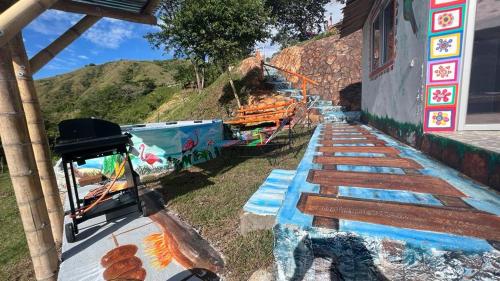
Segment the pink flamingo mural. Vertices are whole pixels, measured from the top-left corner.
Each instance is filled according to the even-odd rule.
[[[145,144],[141,144],[140,147],[140,159],[145,162],[152,166],[153,165],[158,162],[161,163],[163,163],[162,159],[161,159],[157,156],[151,153],[148,153],[144,154],[145,148],[146,148]]]
[[[182,152],[183,154],[194,149],[199,143],[199,132],[197,129],[194,133],[196,137],[196,141],[195,141],[191,138],[188,139],[183,146]]]

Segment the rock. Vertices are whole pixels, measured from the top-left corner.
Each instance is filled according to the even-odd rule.
[[[255,271],[248,280],[249,281],[272,281],[276,280],[276,276],[273,273],[263,269],[258,269],[260,270]]]
[[[245,235],[253,231],[262,230],[268,230],[272,229],[275,223],[276,217],[274,216],[266,216],[258,215],[246,212],[243,212],[240,216],[240,231],[241,235]]]

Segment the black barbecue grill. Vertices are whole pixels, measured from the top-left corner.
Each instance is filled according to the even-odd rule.
[[[72,222],[65,225],[66,238],[70,243],[75,241],[78,233],[78,224],[95,217],[108,214],[117,210],[130,207],[136,205],[139,211],[142,212],[142,208],[138,193],[138,189],[137,185],[138,179],[137,175],[133,170],[128,151],[131,136],[128,134],[123,134],[119,125],[107,121],[96,119],[75,119],[63,121],[59,124],[60,137],[56,140],[55,152],[61,156],[70,207],[70,215]],[[73,163],[84,164],[86,160],[103,157],[112,155],[122,155],[124,158],[124,172],[127,183],[127,188],[116,192],[112,192],[105,194],[106,200],[101,200],[102,193],[86,195],[84,199],[79,199],[78,190]],[[68,166],[71,173],[71,176],[68,170]]]

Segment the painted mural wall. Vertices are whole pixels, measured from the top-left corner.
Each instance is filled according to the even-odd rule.
[[[424,132],[447,131],[455,131],[457,126],[456,124],[457,116],[457,103],[459,96],[459,88],[462,59],[463,33],[467,11],[466,0],[431,0],[429,8],[428,54],[427,73],[426,102],[424,121]]]
[[[424,107],[425,82],[426,49],[428,18],[428,11],[425,7],[429,6],[429,0],[414,1],[412,10],[404,11],[404,2],[412,1],[396,0],[397,8],[395,26],[395,55],[393,64],[384,71],[375,75],[371,72],[371,29],[374,13],[379,10],[379,0],[375,5],[363,28],[363,58],[362,62],[363,72],[362,107],[363,111],[375,116],[387,118],[403,123],[418,125],[424,121],[422,112]],[[413,13],[417,29],[415,34],[412,28],[411,20],[405,20],[405,13]]]
[[[207,120],[205,121],[186,121],[170,123],[163,123],[128,126],[122,127],[123,131],[129,132],[132,136],[133,147],[130,156],[135,171],[141,176],[155,175],[191,167],[193,165],[205,162],[213,159],[220,155],[220,149],[223,139],[223,125],[222,120]],[[112,156],[108,157],[90,160],[79,168],[88,168],[101,170],[104,175],[108,174],[112,174],[120,160]]]

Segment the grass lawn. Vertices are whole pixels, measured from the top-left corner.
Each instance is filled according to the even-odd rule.
[[[150,187],[156,187],[163,193],[167,207],[172,210],[198,230],[202,236],[210,241],[214,247],[223,254],[226,264],[226,277],[230,280],[247,280],[255,270],[271,266],[273,262],[273,235],[271,231],[258,231],[245,236],[239,235],[239,216],[245,203],[263,182],[273,169],[286,169],[295,170],[303,155],[312,133],[312,129],[296,128],[294,143],[292,149],[282,148],[260,154],[258,157],[242,157],[239,151],[225,152],[221,157],[178,174],[169,176],[156,183],[150,184]],[[253,150],[252,154],[259,154],[258,148]]]
[[[13,189],[7,172],[0,174],[0,241],[0,280],[34,280],[34,274],[28,250],[25,236],[19,214]]]

